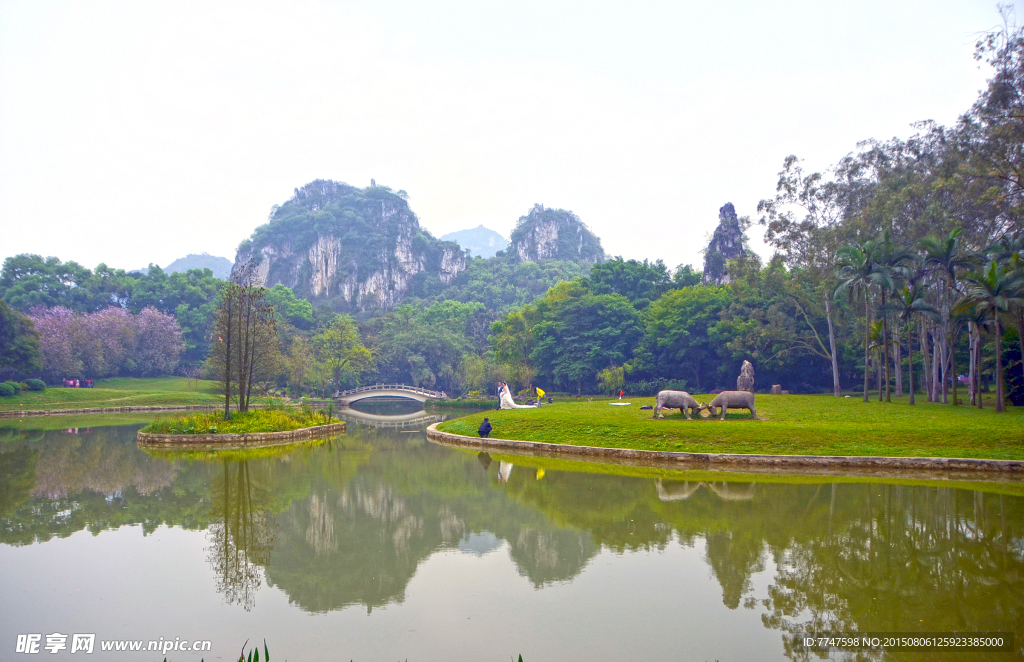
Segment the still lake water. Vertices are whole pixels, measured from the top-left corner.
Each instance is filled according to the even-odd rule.
[[[94,633],[99,640],[211,639],[207,660],[234,660],[244,641],[267,641],[274,660],[510,660],[719,660],[819,659],[788,647],[789,632],[1013,631],[1016,652],[896,654],[891,659],[1021,660],[1024,643],[1024,500],[1020,484],[929,485],[819,478],[765,477],[769,482],[736,482],[735,477],[472,453],[427,443],[424,428],[440,417],[395,403],[351,413],[348,433],[328,441],[248,454],[184,456],[146,453],[134,444],[138,424],[45,431],[0,427],[0,660],[71,657],[69,650],[30,656],[14,654],[18,634]],[[87,660],[161,660],[162,654],[95,651]],[[199,660],[200,654],[169,652],[169,661]]]

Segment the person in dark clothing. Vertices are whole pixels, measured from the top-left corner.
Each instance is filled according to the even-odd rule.
[[[488,418],[485,417],[478,430],[480,437],[487,438],[491,432],[492,428]]]

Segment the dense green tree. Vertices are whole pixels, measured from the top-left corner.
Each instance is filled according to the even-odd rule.
[[[454,391],[458,388],[458,370],[464,356],[474,352],[474,345],[467,332],[467,326],[478,309],[476,305],[466,305],[455,302],[441,302],[425,308],[408,305],[402,305],[375,321],[373,326],[376,330],[373,346],[376,361],[374,367],[380,379]]]
[[[593,385],[599,372],[606,368],[622,365],[630,358],[633,348],[643,335],[643,329],[638,312],[624,296],[617,294],[586,294],[555,302],[548,313],[533,328],[533,348],[529,357],[538,370],[537,379],[549,378],[552,382],[568,386],[574,384],[579,395],[584,380]]]
[[[90,271],[75,262],[63,263],[55,257],[43,259],[40,255],[23,254],[5,258],[0,277],[0,296],[14,310],[25,312],[36,306],[53,307],[59,305],[75,310],[87,310],[91,303],[90,290],[87,286],[92,275]]]
[[[267,290],[267,302],[274,306],[280,319],[286,320],[297,328],[307,330],[312,328],[315,322],[313,308],[309,301],[295,297],[291,289],[281,284],[277,284]]]
[[[12,377],[25,377],[36,373],[41,369],[40,356],[40,337],[30,319],[12,310],[4,301],[0,299],[0,380]]]
[[[331,324],[312,337],[310,343],[315,361],[325,367],[327,373],[331,375],[336,389],[346,388],[358,385],[359,376],[372,364],[372,354],[363,344],[359,331],[352,317],[348,315],[338,315]],[[304,360],[299,350],[295,350],[294,360]]]
[[[595,294],[619,294],[625,297],[639,310],[645,308],[670,288],[673,283],[672,278],[664,263],[660,260],[650,264],[646,259],[642,262],[633,259],[625,260],[619,256],[611,260],[593,266],[587,281],[589,289]]]
[[[726,286],[703,285],[670,291],[645,310],[646,332],[641,347],[638,351],[640,362],[636,369],[650,375],[669,375],[691,379],[695,390],[701,392],[710,386],[717,367],[720,344],[712,337],[714,327],[719,323],[720,313],[729,305],[730,291]]]
[[[458,274],[443,291],[442,298],[463,302],[480,302],[489,310],[494,311],[494,317],[498,318],[514,308],[527,304],[543,294],[558,282],[567,281],[586,275],[586,268],[574,262],[557,260],[542,260],[535,262],[516,262],[500,257],[486,259],[475,258],[468,265],[466,270]]]

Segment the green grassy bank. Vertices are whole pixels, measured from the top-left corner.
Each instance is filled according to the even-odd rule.
[[[1010,408],[1005,414],[994,414],[994,410],[920,402],[911,408],[904,399],[894,399],[893,403],[864,402],[857,398],[838,398],[822,395],[756,395],[759,420],[751,420],[744,409],[729,414],[725,422],[710,418],[687,421],[675,410],[663,420],[652,420],[652,411],[638,409],[643,405],[653,405],[655,398],[629,398],[630,407],[612,407],[607,399],[580,401],[565,400],[537,409],[487,411],[442,423],[438,428],[446,432],[474,436],[484,416],[490,417],[495,438],[591,446],[648,450],[720,453],[957,457],[1001,459],[1024,459],[1024,408]],[[698,401],[710,401],[712,396],[695,396]]]
[[[13,410],[78,409],[104,407],[143,406],[204,405],[214,405],[223,403],[223,395],[218,395],[216,382],[201,380],[188,380],[183,377],[163,377],[159,378],[117,378],[97,381],[94,388],[67,388],[50,386],[42,392],[27,391],[8,397],[0,397],[0,410]]]
[[[196,414],[159,417],[140,431],[147,433],[172,434],[244,434],[291,431],[302,428],[326,425],[338,422],[336,418],[328,418],[326,414],[315,411],[291,410],[252,410],[242,413],[233,413],[230,419],[225,420],[221,411]]]

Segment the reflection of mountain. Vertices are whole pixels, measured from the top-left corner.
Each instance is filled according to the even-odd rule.
[[[282,456],[180,461],[149,456],[134,445],[135,426],[96,429],[78,437],[60,432],[26,432],[0,444],[0,544],[32,544],[85,529],[93,531],[140,523],[145,533],[162,524],[209,530],[209,559],[227,601],[248,607],[264,578],[305,611],[322,612],[359,604],[371,608],[400,601],[419,564],[440,548],[481,555],[505,548],[521,573],[535,588],[575,578],[603,548],[619,553],[663,548],[677,540],[684,545],[703,544],[706,563],[722,588],[722,602],[731,609],[758,606],[767,627],[781,631],[912,631],[925,619],[932,630],[1011,630],[1024,637],[1024,498],[941,487],[857,484],[784,484],[690,480],[578,472],[522,466],[508,472],[512,458],[460,452],[426,443],[421,435],[352,424],[347,434],[318,446],[288,450]],[[759,594],[752,576],[774,567],[767,591]],[[498,478],[503,463],[507,482]]]
[[[459,549],[467,544],[480,545],[484,553],[500,546],[499,540],[506,540],[520,571],[536,585],[573,578],[596,551],[588,534],[551,525],[543,516],[508,499],[495,471],[485,472],[475,456],[453,452],[391,433],[352,426],[349,441],[371,441],[377,450],[350,481],[315,480],[308,498],[296,502],[278,518],[274,555],[266,571],[268,583],[284,590],[292,601],[308,611],[321,612],[358,604],[371,608],[403,600],[405,588],[421,562],[438,549]]]

